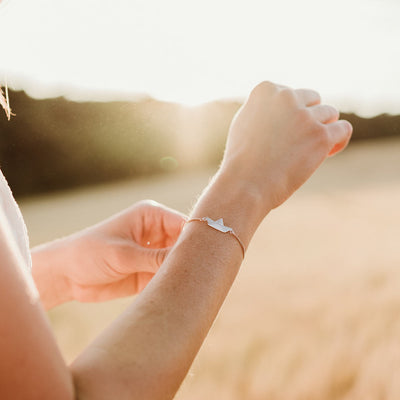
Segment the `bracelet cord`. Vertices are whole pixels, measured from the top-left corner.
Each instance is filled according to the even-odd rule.
[[[205,223],[212,228],[219,231],[223,233],[228,233],[236,239],[240,246],[242,251],[243,259],[245,256],[245,247],[243,243],[236,233],[235,233],[233,229],[224,225],[222,217],[221,219],[215,220],[215,221],[208,217],[204,217],[202,218],[192,218],[186,221],[186,223],[197,222],[201,222]]]

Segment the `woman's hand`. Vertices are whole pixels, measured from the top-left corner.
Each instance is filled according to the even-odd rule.
[[[257,194],[262,200],[263,205],[262,216],[285,201],[288,197],[306,181],[328,155],[332,155],[346,147],[352,132],[352,125],[346,121],[338,121],[339,113],[334,107],[320,104],[320,95],[313,90],[301,89],[295,90],[268,82],[263,82],[254,88],[248,99],[236,115],[231,125],[221,172],[238,185],[244,183],[247,190]]]
[[[182,214],[151,201],[143,201],[101,223],[70,236],[39,247],[32,251],[33,267],[33,275],[41,295],[42,301],[47,308],[68,300],[76,300],[84,302],[94,302],[132,295],[141,291],[155,274],[180,234],[185,218]]]

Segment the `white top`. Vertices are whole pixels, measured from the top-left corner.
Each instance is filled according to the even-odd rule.
[[[29,247],[29,241],[26,226],[19,208],[13,197],[12,193],[4,176],[0,169],[0,240],[5,240],[12,245],[14,251],[18,252],[18,258],[22,259],[23,263],[30,272],[32,264]],[[7,237],[1,237],[5,235]]]

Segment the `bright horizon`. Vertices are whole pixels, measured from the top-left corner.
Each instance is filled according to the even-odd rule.
[[[252,0],[245,1],[209,0],[194,3],[186,0],[171,0],[167,2],[152,0],[85,0],[10,0],[0,7],[0,25],[7,38],[2,42],[2,56],[0,62],[0,82],[7,82],[11,88],[24,90],[34,97],[50,97],[60,95],[76,100],[93,99],[93,92],[118,93],[120,98],[143,94],[160,99],[190,105],[223,98],[244,98],[257,82],[266,79],[296,87],[310,87],[319,91],[325,100],[331,101],[343,110],[369,115],[385,112],[400,113],[400,23],[400,4],[394,0],[337,0],[334,5],[332,1],[305,0],[301,2],[293,0],[272,1]]]

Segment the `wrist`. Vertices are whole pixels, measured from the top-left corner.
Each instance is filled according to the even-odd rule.
[[[191,218],[197,218],[208,217],[214,219],[223,218],[225,225],[231,227],[243,242],[246,248],[258,226],[269,210],[265,203],[261,194],[256,186],[242,179],[238,179],[229,171],[221,168],[202,195],[193,211]]]
[[[65,247],[62,240],[56,240],[56,241],[35,247],[31,252],[32,262],[32,275],[40,295],[41,301],[46,310],[71,300],[70,286],[64,272],[64,263],[68,261],[68,257],[65,253]]]
[[[219,174],[224,177],[225,180],[232,182],[235,186],[239,186],[253,197],[255,201],[255,206],[266,216],[274,207],[274,190],[271,189],[274,187],[273,176],[263,172],[268,171],[268,167],[260,165],[252,165],[248,162],[248,158],[237,155],[234,157],[226,157],[223,162],[219,171]]]
[[[227,199],[239,204],[243,204],[247,205],[244,209],[247,217],[255,220],[259,224],[263,219],[272,209],[272,201],[262,190],[259,184],[257,184],[255,180],[250,180],[240,167],[235,169],[230,167],[222,166],[218,172],[213,183],[218,190],[223,190]]]

